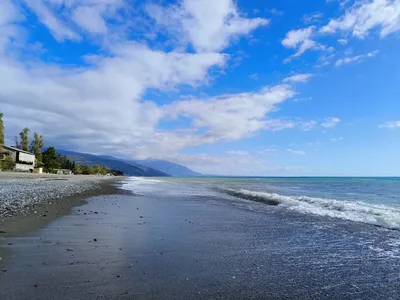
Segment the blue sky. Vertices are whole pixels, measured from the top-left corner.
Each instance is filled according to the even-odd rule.
[[[0,109],[5,115],[7,143],[13,143],[13,138],[25,126],[44,135],[48,145],[72,150],[130,158],[159,158],[181,163],[203,173],[242,175],[289,176],[312,175],[399,175],[400,119],[400,0],[325,0],[305,1],[283,0],[268,1],[220,0],[143,1],[117,0],[2,0],[0,4]]]

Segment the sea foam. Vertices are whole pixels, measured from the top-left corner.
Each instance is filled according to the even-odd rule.
[[[385,205],[371,204],[360,201],[356,201],[329,199],[301,196],[285,196],[274,193],[270,193],[251,191],[243,189],[238,190],[228,189],[225,193],[241,198],[252,200],[251,197],[263,198],[266,200],[260,202],[268,202],[275,201],[279,203],[279,206],[283,206],[289,209],[302,213],[331,217],[374,225],[392,229],[400,230],[400,207]]]

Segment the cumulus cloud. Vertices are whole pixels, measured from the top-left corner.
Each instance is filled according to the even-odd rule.
[[[275,109],[277,105],[296,95],[291,86],[287,85],[276,85],[278,86],[266,87],[257,92],[249,93],[230,94],[204,99],[194,99],[182,101],[178,101],[165,107],[171,117],[185,117],[193,120],[193,126],[198,129],[205,132],[202,136],[212,139],[238,140],[262,129],[279,130],[293,126],[293,124],[285,122],[281,120],[271,120],[267,118],[267,114]]]
[[[246,35],[258,27],[268,25],[270,20],[262,18],[245,18],[240,16],[238,9],[234,1],[230,0],[218,0],[220,1],[208,0],[199,1],[197,0],[180,0],[178,4],[167,7],[163,7],[155,4],[147,6],[147,11],[161,29],[172,35],[184,44],[191,44],[198,51],[219,51],[225,48],[234,38]]]
[[[346,64],[355,63],[359,63],[366,59],[367,58],[371,58],[377,55],[378,54],[378,50],[375,50],[375,51],[360,55],[349,57],[347,57],[337,60],[335,64],[336,67]]]
[[[107,26],[104,20],[101,15],[103,11],[103,7],[99,6],[79,6],[73,11],[72,18],[75,22],[75,23],[79,25],[84,29],[92,33],[96,34],[107,33]]]
[[[40,64],[33,68],[27,68],[22,64],[0,57],[0,77],[3,83],[0,93],[0,101],[5,115],[14,118],[9,120],[8,125],[14,127],[30,122],[29,126],[33,129],[45,132],[48,138],[64,137],[72,146],[76,147],[83,143],[92,151],[106,145],[117,151],[132,151],[141,156],[157,143],[166,143],[165,139],[178,140],[180,136],[173,136],[169,133],[155,132],[156,124],[162,116],[162,111],[155,103],[140,101],[141,97],[147,88],[167,89],[178,84],[196,85],[197,83],[206,81],[209,67],[223,66],[225,59],[224,55],[216,53],[190,54],[186,53],[155,51],[137,43],[127,43],[113,48],[114,57],[97,57],[96,64],[87,69],[65,69]],[[183,136],[183,142],[174,141],[173,148],[179,145],[183,147],[192,142]]]
[[[195,87],[212,82],[212,72],[222,70],[229,59],[229,55],[219,52],[238,37],[247,35],[256,28],[267,24],[268,20],[258,18],[250,19],[242,16],[233,1],[220,1],[210,16],[202,5],[205,1],[185,0],[176,6],[164,8],[157,6],[148,9],[160,10],[177,25],[175,35],[179,40],[182,36],[198,50],[187,52],[178,47],[164,51],[145,42],[135,41],[124,35],[93,52],[84,53],[85,65],[78,66],[42,61],[31,56],[27,59],[17,51],[11,55],[7,50],[17,38],[24,44],[24,36],[19,30],[23,29],[19,23],[23,14],[10,0],[0,1],[0,79],[0,106],[5,115],[6,131],[8,139],[26,126],[45,135],[47,145],[55,144],[59,147],[94,153],[113,154],[142,158],[151,157],[176,159],[183,162],[186,158],[177,152],[184,148],[213,143],[223,140],[236,140],[253,135],[260,130],[281,130],[294,127],[297,123],[287,120],[270,118],[268,114],[277,109],[278,105],[294,96],[295,92],[292,86],[287,84],[267,86],[255,92],[237,93],[175,101],[162,105],[143,98],[149,89],[160,91],[178,91],[183,86]],[[113,37],[114,18],[120,18],[119,12],[126,3],[121,0],[54,0],[42,1],[24,0],[29,11],[35,14],[59,43],[67,41],[79,43],[81,39],[89,40],[100,35],[106,40]],[[181,118],[188,118],[192,124],[172,130],[164,130],[159,125],[161,121],[171,122]],[[238,154],[230,153],[228,162],[238,158]],[[217,161],[212,157],[203,155],[202,160]]]

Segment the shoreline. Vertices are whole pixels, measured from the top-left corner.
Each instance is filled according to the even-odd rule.
[[[121,192],[116,185],[128,177],[109,177],[85,175],[66,175],[40,174],[0,172],[0,184],[7,180],[15,183],[14,189],[24,189],[20,185],[28,182],[36,186],[43,184],[49,184],[51,181],[51,191],[45,190],[43,195],[39,197],[35,197],[35,201],[15,207],[14,203],[9,203],[11,208],[6,207],[0,210],[0,245],[3,239],[26,234],[41,229],[56,218],[70,213],[73,207],[84,205],[87,199],[95,196],[117,194]],[[26,191],[18,191],[17,197],[22,195],[29,199],[33,195]],[[0,189],[0,196],[5,193]],[[19,202],[18,197],[12,202]]]
[[[56,213],[52,220],[40,229],[21,235],[22,231],[8,237],[0,246],[0,256],[4,258],[0,263],[0,300],[32,299],[169,299],[345,299],[353,297],[365,299],[398,299],[398,271],[400,267],[400,258],[398,250],[399,232],[344,220],[304,214],[255,202],[206,194],[200,189],[198,193],[185,193],[186,189],[173,184],[164,186],[160,189],[132,184],[130,192],[118,189],[118,181],[106,181],[102,183],[103,190],[97,190],[98,196],[90,193],[73,197],[76,205],[85,204]]]

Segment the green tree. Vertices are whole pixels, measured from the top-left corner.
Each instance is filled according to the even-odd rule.
[[[29,131],[31,131],[27,128],[25,128],[20,132],[19,137],[20,135],[20,145],[21,149],[25,151],[29,151]]]
[[[35,132],[34,134],[34,138],[31,144],[31,151],[35,154],[36,162],[36,167],[42,167],[43,165],[42,151],[42,147],[44,147],[44,137]]]
[[[54,147],[50,147],[45,151],[44,151],[42,155],[42,159],[44,167],[44,171],[50,173],[54,173],[55,171],[55,169],[59,169],[61,168],[61,164],[60,159],[56,152],[56,150]]]
[[[74,174],[79,175],[83,174],[82,173],[82,167],[79,165],[75,165],[73,170]]]
[[[86,175],[91,175],[92,173],[92,171],[90,167],[85,166],[81,166],[82,172],[81,174]]]
[[[3,119],[3,113],[0,112],[0,151],[2,151],[2,147],[4,144],[4,128],[5,130]]]
[[[2,170],[6,170],[5,171],[9,170],[13,170],[15,166],[15,163],[13,158],[12,155],[7,153],[4,160],[2,162],[2,167],[1,165]]]

